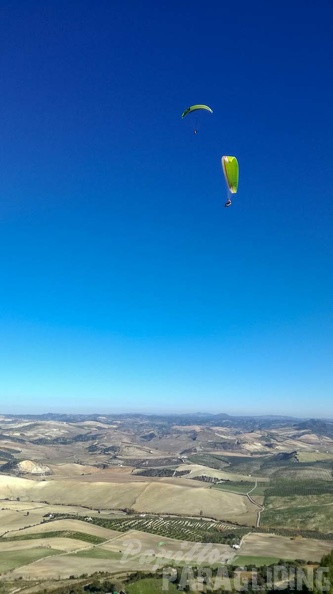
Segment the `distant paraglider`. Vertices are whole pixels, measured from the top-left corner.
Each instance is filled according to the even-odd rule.
[[[197,112],[198,110],[202,110],[207,111],[211,113],[213,113],[213,111],[209,106],[201,104],[197,104],[189,107],[182,113],[182,119],[184,119],[187,115],[192,113],[193,112]],[[198,121],[199,120],[195,119],[194,124],[194,134],[197,134],[198,130]]]
[[[236,194],[238,189],[239,173],[239,167],[237,158],[234,156],[222,156],[221,159],[222,168],[227,186],[227,202],[223,205],[227,208],[232,205],[231,194]],[[198,131],[198,121],[197,114],[201,112],[206,112],[213,113],[213,110],[208,105],[200,104],[194,104],[183,111],[182,115],[182,119],[189,117],[189,120],[194,127],[194,134],[196,135]],[[195,111],[195,115],[190,115]]]
[[[183,118],[188,114],[194,111],[202,109],[205,110],[210,111],[208,112],[213,113],[213,111],[209,106],[200,104],[196,104],[196,105],[191,106],[185,110],[182,114],[182,118]]]
[[[221,159],[222,167],[225,179],[227,184],[228,196],[227,201],[224,206],[226,207],[230,207],[232,203],[230,196],[230,194],[236,194],[238,189],[239,171],[239,167],[238,162],[236,157],[232,156],[223,156]]]

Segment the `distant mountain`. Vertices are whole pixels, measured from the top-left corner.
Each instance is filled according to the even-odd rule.
[[[63,422],[72,424],[86,422],[101,422],[107,425],[115,423],[125,425],[128,430],[131,426],[135,431],[140,427],[143,440],[149,440],[148,436],[157,429],[158,434],[167,432],[174,426],[184,426],[197,425],[209,427],[218,426],[224,428],[234,428],[243,433],[259,430],[265,430],[292,427],[296,430],[307,430],[319,435],[333,437],[333,421],[320,419],[307,419],[281,415],[244,415],[232,416],[226,413],[207,413],[198,411],[194,413],[146,414],[140,413],[104,414],[93,413],[87,414],[52,413],[13,415],[3,415],[2,424],[7,427],[19,420],[40,422],[45,421]],[[2,440],[5,437],[3,433]]]
[[[324,436],[331,438],[333,438],[333,422],[326,421],[318,419],[310,419],[292,426],[298,430],[307,430],[317,435]]]

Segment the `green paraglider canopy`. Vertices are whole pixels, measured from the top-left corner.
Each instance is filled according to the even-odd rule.
[[[197,104],[189,107],[183,112],[181,117],[183,118],[190,113],[197,110],[206,110],[210,112],[211,113],[213,113],[213,110],[209,107],[206,105],[201,104]]]
[[[239,168],[237,158],[233,156],[223,156],[221,159],[222,167],[227,185],[230,192],[234,194],[237,193],[239,176]]]

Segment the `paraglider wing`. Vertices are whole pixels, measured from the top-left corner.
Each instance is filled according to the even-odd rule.
[[[206,105],[198,104],[189,107],[183,112],[181,117],[183,118],[190,113],[197,110],[206,110],[210,112],[211,113],[213,113],[213,110],[209,107]]]
[[[221,159],[222,167],[227,185],[230,192],[234,194],[237,193],[238,186],[239,172],[239,168],[237,158],[232,156],[223,156]]]

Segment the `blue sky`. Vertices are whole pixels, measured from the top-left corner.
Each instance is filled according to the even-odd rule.
[[[333,7],[330,1],[232,2],[189,3],[126,0],[72,1],[2,1],[0,11],[1,126],[0,159],[0,391],[1,412],[39,412],[202,411],[332,417],[333,367],[333,137]],[[239,191],[230,209],[223,209],[226,193],[220,162],[222,154],[237,155],[240,166]],[[190,103],[210,104],[215,113],[203,115],[197,136],[180,114]]]

